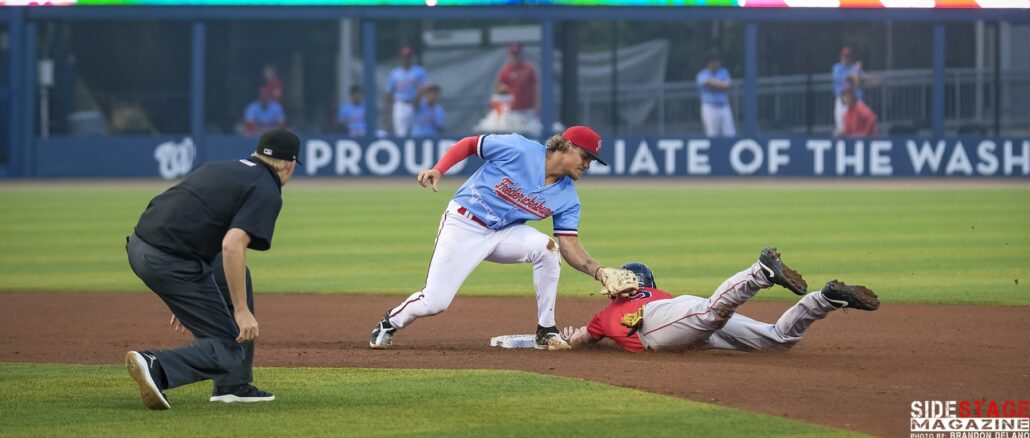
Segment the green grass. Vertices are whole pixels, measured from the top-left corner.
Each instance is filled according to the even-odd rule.
[[[718,189],[687,189],[681,187],[582,188],[579,192],[584,203],[581,238],[588,251],[601,262],[612,265],[641,260],[654,268],[660,286],[675,293],[707,294],[727,277],[751,263],[764,245],[778,246],[789,264],[802,272],[814,288],[833,278],[867,285],[878,291],[885,302],[904,302],[1030,305],[1030,189],[933,190],[812,188]],[[258,292],[372,293],[406,295],[422,285],[440,214],[455,187],[434,194],[414,188],[361,188],[288,187],[272,250],[267,253],[249,252]],[[0,192],[0,291],[142,291],[146,289],[127,268],[123,241],[156,189],[7,189]],[[461,295],[532,295],[531,266],[482,264],[464,285]],[[560,294],[581,297],[599,289],[595,282],[564,265]],[[782,291],[770,291],[758,299],[795,299]],[[548,231],[550,221],[535,225]]]
[[[690,436],[851,436],[855,434],[761,414],[756,414],[586,381],[513,371],[381,370],[360,369],[258,368],[255,377],[262,387],[276,393],[277,400],[270,403],[224,405],[207,402],[211,384],[201,383],[169,391],[172,411],[148,412],[138,400],[135,385],[120,366],[0,364],[0,436],[72,435],[77,436],[264,436],[268,435],[323,436],[406,436],[430,434],[456,436],[682,436],[689,431]]]

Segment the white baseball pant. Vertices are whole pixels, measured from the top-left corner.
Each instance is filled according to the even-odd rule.
[[[394,135],[397,137],[405,137],[410,134],[414,119],[414,106],[412,103],[401,101],[394,101],[392,111],[392,118]]]
[[[840,97],[836,97],[834,100],[834,122],[835,122],[833,134],[835,136],[839,136],[844,130],[844,116],[847,111],[847,107],[842,101]]]
[[[819,292],[809,293],[782,315],[775,324],[764,323],[735,313],[735,309],[763,289],[771,286],[759,264],[755,263],[748,269],[738,273],[728,279],[708,298],[686,295],[671,299],[654,301],[645,305],[643,325],[639,333],[642,343],[651,350],[712,349],[724,349],[742,351],[755,351],[778,350],[789,348],[801,340],[805,332],[813,322],[824,318],[835,309]]]
[[[701,108],[701,116],[705,131],[707,137],[732,137],[736,135],[732,111],[729,105],[718,105],[702,103]]]
[[[442,218],[424,288],[414,293],[389,313],[389,323],[398,328],[404,328],[418,318],[434,315],[446,310],[462,284],[480,262],[484,260],[500,264],[533,263],[533,281],[536,292],[538,325],[545,327],[555,326],[554,310],[560,271],[560,256],[557,245],[550,237],[525,224],[513,225],[500,230],[492,230],[471,219],[467,214],[458,214],[460,205],[452,200]]]

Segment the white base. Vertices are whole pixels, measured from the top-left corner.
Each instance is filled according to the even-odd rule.
[[[504,348],[536,348],[535,335],[533,334],[520,334],[518,335],[505,335],[492,337],[490,341],[490,346]]]
[[[253,402],[257,402],[274,401],[275,399],[274,395],[267,397],[239,397],[232,394],[227,394],[229,395],[212,396],[209,401],[214,402],[232,403],[241,402],[246,403]]]

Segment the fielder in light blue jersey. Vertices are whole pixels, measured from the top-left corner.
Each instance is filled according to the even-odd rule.
[[[376,349],[388,348],[396,331],[407,326],[420,317],[431,316],[446,310],[461,285],[482,260],[497,263],[532,263],[538,310],[536,349],[566,350],[570,346],[560,336],[555,322],[554,309],[560,270],[559,262],[562,257],[574,268],[594,277],[608,288],[615,288],[616,278],[626,274],[635,279],[632,273],[604,267],[590,257],[579,242],[578,233],[581,206],[574,184],[594,159],[606,166],[599,158],[601,143],[599,135],[587,127],[575,126],[548,140],[546,146],[516,134],[468,137],[455,144],[433,168],[420,173],[417,180],[424,186],[431,185],[434,192],[443,174],[455,164],[474,154],[487,162],[460,187],[444,213],[424,287],[387,313],[371,332],[370,347]],[[524,223],[553,216],[555,241]]]
[[[552,183],[546,183],[546,155],[544,146],[517,134],[478,136],[476,155],[488,161],[460,187],[453,201],[492,230],[501,230],[513,224],[522,224],[529,220],[539,220],[553,216],[554,236],[578,236],[580,203],[572,178],[565,176]],[[593,158],[587,158],[584,169]]]

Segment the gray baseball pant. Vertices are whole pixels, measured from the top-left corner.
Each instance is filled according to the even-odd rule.
[[[772,286],[760,265],[756,263],[747,269],[736,274],[728,279],[708,298],[686,295],[664,300],[659,300],[646,304],[643,323],[639,336],[643,344],[650,350],[707,349],[725,349],[743,351],[763,351],[787,349],[800,341],[808,327],[816,321],[824,318],[835,309],[819,292],[809,293],[782,315],[775,324],[764,323],[736,313],[736,308],[754,296],[762,289]]]
[[[184,258],[159,250],[133,235],[127,238],[126,248],[130,266],[134,272],[168,307],[179,320],[196,338],[195,343],[168,350],[147,350],[155,355],[163,371],[166,383],[161,388],[173,388],[203,380],[213,379],[216,386],[234,386],[252,382],[252,371],[254,343],[240,344],[235,341],[239,331],[236,324],[220,255],[214,261],[212,266],[202,261]],[[247,303],[252,313],[254,308],[251,276],[248,268],[246,272]]]

